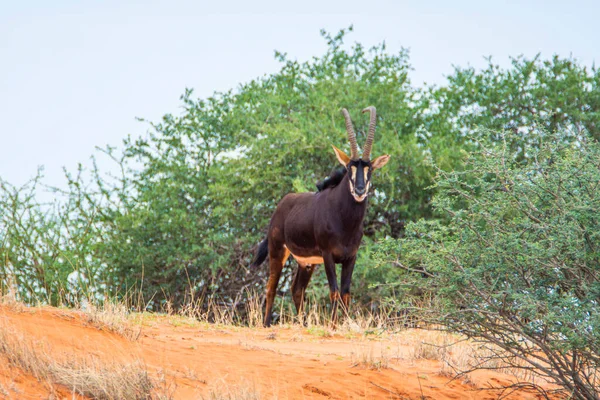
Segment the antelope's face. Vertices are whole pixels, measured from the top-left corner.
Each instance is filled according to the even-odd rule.
[[[347,170],[349,179],[349,190],[355,201],[362,202],[367,198],[371,183],[372,171],[382,167],[389,161],[389,155],[381,156],[372,161],[366,161],[361,159],[357,160],[351,160],[345,153],[333,146],[336,155],[341,164],[344,165]]]
[[[361,202],[365,200],[368,194],[371,176],[371,162],[362,160],[350,161],[346,167],[348,171],[349,181],[349,188],[352,195],[357,202]]]
[[[370,113],[370,123],[366,141],[362,158],[358,159],[358,147],[356,141],[356,137],[348,111],[345,109],[342,110],[345,119],[348,136],[351,146],[351,156],[346,155],[344,152],[334,146],[332,146],[338,160],[347,170],[349,178],[349,190],[355,201],[362,202],[366,199],[371,185],[371,178],[373,170],[383,167],[389,160],[389,155],[380,156],[372,161],[369,159],[375,131],[376,119],[376,114],[375,107],[371,106],[363,110],[363,113],[369,111]]]

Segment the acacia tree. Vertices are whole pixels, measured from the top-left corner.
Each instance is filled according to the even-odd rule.
[[[461,134],[467,141],[476,136],[477,128],[487,128],[495,141],[501,140],[501,132],[511,131],[509,150],[522,159],[528,159],[527,149],[538,147],[544,142],[548,134],[561,141],[568,141],[575,137],[582,138],[586,136],[600,140],[600,73],[594,66],[590,69],[581,65],[574,59],[555,56],[548,60],[542,60],[539,55],[531,59],[520,56],[512,59],[510,68],[502,69],[489,58],[487,67],[480,71],[471,68],[456,67],[454,73],[448,76],[448,84],[440,87],[429,87],[422,100],[426,106],[434,111],[428,114],[425,123],[430,131],[441,132],[451,138]]]
[[[438,221],[420,221],[407,227],[408,236],[395,253],[399,257],[392,261],[405,270],[418,270],[429,279],[416,279],[412,284],[430,292],[437,299],[438,311],[433,318],[435,322],[485,345],[491,358],[473,368],[487,368],[492,360],[548,378],[563,387],[565,393],[576,399],[597,399],[600,388],[600,250],[600,199],[598,192],[600,181],[600,146],[594,141],[575,141],[570,144],[562,144],[550,134],[538,149],[526,148],[532,160],[526,164],[509,149],[510,134],[504,143],[486,146],[469,157],[463,172],[440,172],[435,185],[438,190],[433,202],[436,210],[447,215],[448,223],[443,225]]]
[[[191,90],[183,95],[184,112],[179,116],[168,115],[159,123],[154,123],[148,137],[126,143],[124,163],[136,166],[129,179],[132,198],[127,209],[114,214],[112,236],[101,253],[125,280],[121,284],[131,287],[144,278],[144,289],[150,298],[160,300],[166,297],[180,305],[191,291],[219,296],[231,303],[244,287],[262,291],[264,271],[249,271],[247,267],[254,247],[264,235],[268,220],[279,199],[291,191],[313,191],[317,180],[322,179],[336,163],[330,144],[345,143],[344,121],[340,113],[342,106],[351,109],[361,136],[369,122],[359,112],[367,104],[376,104],[381,118],[374,147],[384,146],[392,156],[392,173],[384,172],[378,177],[377,194],[372,197],[366,229],[372,235],[376,232],[398,236],[410,214],[428,216],[427,194],[422,189],[433,177],[433,168],[421,161],[426,157],[412,134],[418,122],[412,100],[415,95],[407,79],[409,68],[406,51],[394,55],[386,54],[384,44],[368,50],[358,43],[348,49],[343,44],[346,31],[333,36],[322,32],[330,47],[323,56],[304,63],[291,60],[279,52],[276,56],[282,63],[280,72],[243,84],[234,92],[216,94],[207,100],[193,99]]]

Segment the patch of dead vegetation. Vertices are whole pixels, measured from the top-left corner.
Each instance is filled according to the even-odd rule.
[[[201,397],[205,400],[261,400],[261,394],[254,383],[243,380],[234,383],[221,380],[212,385],[208,397]]]
[[[89,398],[105,400],[128,399],[141,400],[156,397],[170,399],[169,393],[156,393],[157,384],[150,376],[147,369],[143,363],[137,360],[127,364],[114,362],[110,363],[90,355],[86,356],[63,354],[59,356],[45,342],[35,342],[27,338],[4,321],[0,320],[0,355],[7,359],[9,364],[31,375],[39,381],[51,385],[62,385],[73,393],[85,396]]]
[[[139,339],[142,333],[142,324],[134,320],[125,305],[106,300],[103,305],[97,305],[90,302],[86,306],[81,308],[86,318],[88,323],[100,330],[106,330],[119,335],[131,341],[135,341]]]

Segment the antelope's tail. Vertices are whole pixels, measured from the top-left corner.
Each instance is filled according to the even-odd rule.
[[[265,238],[259,245],[257,251],[253,260],[250,266],[250,268],[254,268],[258,267],[264,262],[268,255],[268,238]]]

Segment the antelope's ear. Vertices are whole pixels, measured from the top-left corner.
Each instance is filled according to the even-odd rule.
[[[341,150],[336,147],[332,145],[333,149],[338,160],[345,168],[348,163],[349,163],[350,159],[350,157]]]
[[[374,170],[381,168],[386,165],[390,158],[390,156],[388,155],[382,155],[373,160],[371,164],[371,168]]]

